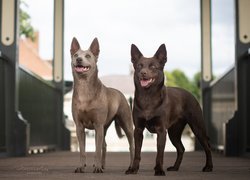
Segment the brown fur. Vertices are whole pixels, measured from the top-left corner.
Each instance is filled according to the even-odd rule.
[[[109,126],[114,119],[115,121],[116,129],[119,136],[122,137],[119,125],[123,129],[129,141],[130,149],[131,166],[133,158],[134,147],[133,136],[133,125],[131,111],[127,102],[123,94],[115,89],[105,87],[99,79],[98,74],[97,65],[96,65],[99,53],[99,44],[97,39],[95,38],[88,50],[81,50],[80,46],[76,38],[73,38],[71,45],[72,69],[74,80],[72,107],[72,112],[76,127],[77,137],[79,142],[80,150],[81,167],[77,168],[74,172],[80,173],[84,172],[86,164],[85,141],[85,128],[95,130],[96,150],[94,173],[102,173],[105,165],[106,149],[105,135]]]
[[[125,173],[130,174],[135,174],[139,169],[139,165],[141,158],[141,150],[143,138],[143,132],[146,127],[151,133],[157,133],[157,153],[155,169],[155,175],[165,175],[163,168],[164,148],[165,148],[167,129],[171,141],[177,150],[177,158],[174,166],[168,168],[169,171],[177,171],[181,163],[184,151],[184,147],[181,141],[181,135],[186,124],[189,125],[203,147],[206,154],[206,164],[202,171],[212,171],[213,166],[211,153],[205,129],[202,111],[198,102],[190,93],[181,88],[167,87],[164,86],[164,76],[163,69],[167,59],[167,52],[164,44],[162,44],[153,57],[149,58],[144,57],[137,47],[134,45],[131,46],[131,53],[132,61],[135,71],[134,75],[135,91],[135,97],[133,111],[133,116],[135,127],[134,133],[135,143],[135,156],[132,167]]]

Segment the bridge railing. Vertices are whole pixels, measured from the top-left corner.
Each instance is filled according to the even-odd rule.
[[[236,89],[235,82],[235,67],[232,67],[231,69],[222,76],[211,83],[209,89],[207,93],[209,93],[211,99],[210,104],[211,106],[209,107],[210,111],[210,117],[208,122],[209,132],[208,130],[211,145],[213,149],[222,150],[224,151],[225,147],[226,129],[226,125],[233,116],[236,108],[236,92],[235,87]]]
[[[30,150],[35,148],[40,149],[43,151],[49,149],[54,149],[58,147],[61,142],[65,143],[69,145],[69,138],[65,141],[60,140],[63,132],[67,134],[64,135],[70,134],[64,126],[64,120],[62,107],[60,103],[62,99],[62,90],[58,88],[50,81],[46,81],[42,79],[21,67],[19,69],[20,82],[19,85],[19,108],[21,112],[23,117],[27,120],[30,125]]]

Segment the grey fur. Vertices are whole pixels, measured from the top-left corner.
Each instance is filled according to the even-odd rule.
[[[88,50],[82,50],[76,38],[73,38],[71,45],[72,71],[74,79],[72,109],[73,118],[75,122],[78,141],[79,141],[81,166],[74,171],[77,173],[82,173],[85,171],[86,163],[85,140],[85,128],[95,130],[96,150],[94,173],[102,173],[105,166],[106,148],[105,136],[108,128],[114,119],[116,124],[116,130],[120,126],[124,131],[128,139],[130,154],[130,165],[131,167],[134,154],[133,125],[131,111],[124,95],[116,89],[108,88],[102,84],[98,77],[98,71],[96,63],[97,63],[99,52],[99,44],[97,38],[94,39]],[[118,129],[119,136],[121,135]]]

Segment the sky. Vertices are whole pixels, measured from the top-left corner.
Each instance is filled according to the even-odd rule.
[[[176,68],[183,70],[190,79],[194,74],[200,70],[201,47],[200,28],[200,0],[88,0],[65,0],[64,57],[64,68],[65,80],[72,80],[72,76],[70,64],[70,46],[72,38],[76,36],[83,50],[88,49],[93,39],[97,36],[100,46],[100,53],[98,63],[99,76],[112,75],[128,75],[131,67],[130,48],[132,43],[136,45],[145,57],[152,57],[161,44],[165,43],[167,50],[168,60],[164,70],[171,71]],[[234,62],[234,37],[233,14],[233,0],[212,0],[213,16],[212,15],[213,26],[212,30],[213,36],[213,56],[213,72],[217,75],[223,74]],[[43,59],[53,59],[53,1],[49,0],[25,0],[28,6],[24,7],[31,17],[31,23],[40,34],[40,45],[39,49],[40,55]]]

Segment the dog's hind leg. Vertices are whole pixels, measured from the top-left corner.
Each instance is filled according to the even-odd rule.
[[[143,132],[145,127],[139,128],[141,127],[135,127],[134,132],[135,152],[133,161],[132,166],[130,166],[128,170],[124,173],[129,174],[137,174],[138,170],[139,170],[139,166],[141,159],[141,151],[143,140]]]
[[[178,171],[183,158],[183,156],[185,149],[182,143],[181,138],[182,133],[184,128],[186,124],[187,123],[179,122],[175,123],[172,127],[168,129],[168,132],[170,140],[175,147],[177,151],[177,157],[174,166],[168,167],[167,170],[170,171]]]
[[[75,173],[84,173],[86,165],[86,159],[85,144],[85,138],[86,140],[85,133],[85,129],[81,127],[77,126],[76,131],[79,144],[80,151],[80,155],[81,167],[76,168]]]
[[[211,154],[210,145],[208,141],[208,138],[205,133],[199,132],[201,131],[196,132],[194,131],[195,136],[199,139],[198,140],[204,149],[206,156],[206,163],[202,170],[204,172],[209,172],[213,170],[212,156]]]
[[[123,114],[125,115],[116,116],[116,121],[120,122],[119,123],[119,124],[125,133],[129,144],[130,158],[130,164],[128,169],[130,169],[132,166],[133,161],[134,157],[134,143],[133,128],[132,115],[131,117],[128,113],[127,115]]]
[[[132,166],[133,161],[134,157],[134,148],[135,150],[134,145],[134,141],[133,130],[133,126],[129,126],[131,125],[127,126],[124,126],[123,129],[127,137],[128,143],[129,143],[130,159],[130,163],[129,168],[133,167]]]
[[[203,118],[201,118],[197,121],[194,121],[197,123],[188,123],[190,126],[193,132],[204,149],[206,156],[206,163],[202,170],[204,172],[209,172],[213,170],[213,166],[212,159],[211,151],[209,141],[208,143],[209,138],[207,137],[205,127],[203,123]]]
[[[116,123],[118,123],[125,133],[129,144],[130,158],[130,164],[128,169],[126,172],[130,170],[132,166],[134,158],[134,152],[135,148],[134,139],[133,122],[133,120],[131,110],[125,98],[123,96],[119,107],[119,108],[115,117],[114,116],[115,122]],[[121,133],[120,132],[120,137],[122,137]],[[116,128],[117,131],[120,128]],[[118,131],[117,132],[118,134]]]

